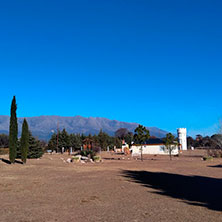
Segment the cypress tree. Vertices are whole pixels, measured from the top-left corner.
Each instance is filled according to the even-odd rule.
[[[18,127],[16,111],[17,110],[16,99],[14,95],[11,105],[11,112],[10,119],[9,136],[9,158],[12,163],[14,163],[15,162],[17,147],[18,128]]]
[[[27,119],[24,119],[22,127],[22,131],[20,143],[21,149],[21,159],[23,163],[26,163],[27,155],[28,155],[29,143],[29,135],[28,124],[26,120]]]

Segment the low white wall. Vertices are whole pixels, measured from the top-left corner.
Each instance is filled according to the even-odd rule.
[[[165,145],[143,145],[142,148],[142,153],[145,154],[149,154],[158,155],[160,154],[165,155],[169,155],[169,151],[166,149]],[[141,153],[141,146],[139,145],[140,146],[136,145],[133,145],[130,150],[132,151],[132,155],[138,155],[136,154],[140,155]],[[176,155],[180,152],[178,152],[178,148],[176,145],[175,149],[172,150],[172,155]]]

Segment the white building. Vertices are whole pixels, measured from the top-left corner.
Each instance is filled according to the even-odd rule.
[[[181,150],[187,150],[187,132],[186,128],[181,128],[177,129],[178,136],[178,140]]]
[[[134,155],[140,155],[141,153],[141,147],[142,145],[142,153],[145,154],[159,155],[160,154],[165,155],[169,155],[169,150],[167,150],[165,145],[164,144],[163,140],[156,138],[151,138],[145,143],[147,144],[140,145],[134,144],[131,146],[130,150],[133,156]],[[173,149],[171,154],[174,155],[178,155],[178,147],[176,144],[174,149]]]
[[[125,148],[129,148],[129,145],[124,141],[126,140],[122,140],[122,152],[124,152]]]

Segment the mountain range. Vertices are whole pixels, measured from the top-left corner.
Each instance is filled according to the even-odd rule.
[[[57,132],[57,126],[61,130],[65,128],[68,133],[82,133],[86,135],[91,134],[97,134],[101,129],[110,135],[114,135],[115,131],[121,128],[127,128],[130,132],[134,132],[134,130],[138,125],[138,123],[131,123],[118,121],[100,117],[88,117],[76,116],[72,117],[52,116],[39,116],[35,117],[28,117],[26,118],[28,122],[30,130],[31,130],[32,134],[40,139],[44,140],[48,140],[54,132]],[[0,133],[8,134],[9,130],[9,126],[10,116],[0,115]],[[156,127],[148,127],[151,136],[155,136],[160,138],[165,136],[167,132]],[[21,134],[22,123],[24,118],[23,117],[19,118],[18,117],[18,121],[19,137]]]

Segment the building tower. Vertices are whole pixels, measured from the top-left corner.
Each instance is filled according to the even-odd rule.
[[[178,139],[181,149],[182,150],[187,150],[187,132],[186,128],[180,128],[178,129],[177,130],[178,135]]]

